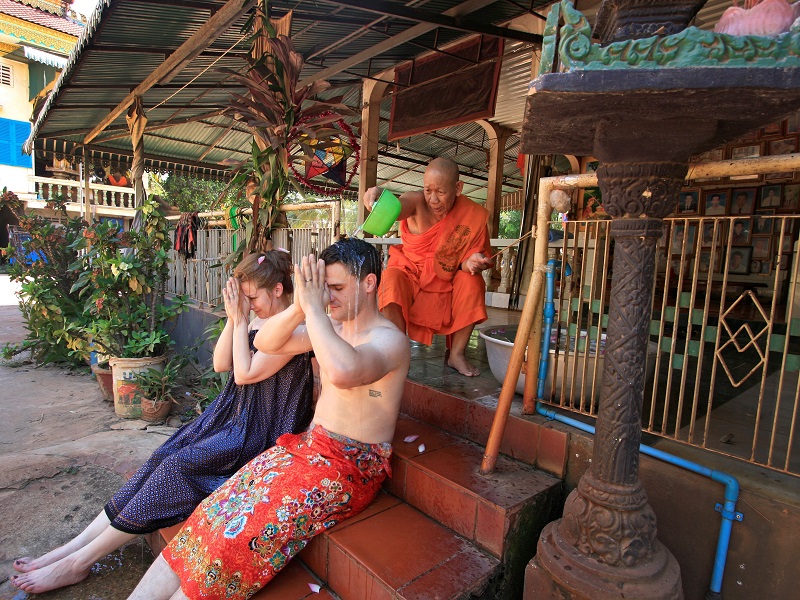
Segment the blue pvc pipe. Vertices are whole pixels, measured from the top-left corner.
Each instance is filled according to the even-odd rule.
[[[641,453],[707,477],[725,486],[724,499],[724,505],[716,504],[715,509],[723,515],[718,539],[710,585],[706,599],[721,598],[721,589],[733,521],[743,521],[743,514],[736,511],[736,504],[739,494],[739,484],[736,478],[729,474],[715,470],[642,444],[638,447]],[[548,418],[574,427],[591,435],[595,435],[595,427],[545,408],[541,402],[537,402],[536,407],[537,413]]]
[[[743,521],[743,514],[736,511],[736,505],[739,495],[739,484],[736,478],[729,474],[715,470],[642,444],[638,447],[641,453],[704,476],[725,486],[724,504],[715,504],[715,510],[721,513],[722,518],[709,590],[706,596],[706,600],[720,599],[722,583],[733,521]],[[544,397],[544,387],[547,376],[549,359],[550,331],[555,313],[553,298],[554,294],[555,268],[559,261],[549,260],[546,269],[546,297],[544,305],[544,334],[542,340],[542,353],[539,367],[538,398]],[[536,412],[544,417],[569,425],[592,435],[595,435],[595,427],[545,408],[540,401],[536,402]],[[568,275],[571,270],[567,263],[566,269]]]
[[[547,379],[550,355],[549,353],[550,347],[552,325],[556,314],[553,300],[555,287],[555,269],[560,265],[560,261],[551,258],[548,262],[545,268],[546,282],[546,294],[543,312],[544,314],[544,320],[541,353],[539,367],[539,374],[537,392],[537,397],[541,399],[544,395],[545,383]],[[571,268],[568,262],[565,267],[565,273],[567,276],[571,275]]]

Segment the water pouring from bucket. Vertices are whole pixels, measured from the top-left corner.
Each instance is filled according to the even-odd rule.
[[[397,196],[387,189],[383,189],[382,193],[374,203],[371,211],[365,220],[353,233],[350,237],[356,236],[359,232],[363,231],[377,237],[382,237],[390,230],[400,214],[402,206]]]

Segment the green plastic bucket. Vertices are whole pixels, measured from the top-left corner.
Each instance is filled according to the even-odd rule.
[[[362,228],[366,232],[372,235],[380,237],[384,235],[389,231],[401,212],[401,204],[399,200],[391,191],[384,189],[378,199],[373,205],[372,210],[364,222]]]

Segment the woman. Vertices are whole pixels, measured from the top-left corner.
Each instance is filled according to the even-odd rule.
[[[248,256],[236,269],[223,290],[227,322],[214,350],[213,366],[216,372],[232,371],[225,388],[200,417],[176,431],[113,497],[90,525],[70,542],[36,559],[22,558],[14,561],[14,568],[24,574],[14,576],[12,583],[26,592],[38,593],[76,583],[84,579],[95,562],[136,537],[184,521],[203,499],[253,458],[274,445],[276,439],[285,432],[300,433],[311,419],[313,379],[309,354],[272,356],[256,351],[252,343],[256,333],[267,319],[288,307],[293,289],[291,278],[292,264],[288,252],[277,250]],[[248,324],[248,316],[251,309],[257,317]]]

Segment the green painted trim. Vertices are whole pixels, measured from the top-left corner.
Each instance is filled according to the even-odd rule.
[[[674,354],[672,358],[672,367],[679,370],[683,368],[684,364],[684,355],[680,354]]]
[[[800,318],[793,318],[791,320],[789,332],[790,335],[800,335]]]
[[[558,43],[558,55],[561,71],[608,70],[721,67],[732,68],[765,67],[771,69],[800,67],[800,26],[796,25],[791,31],[775,37],[739,36],[720,34],[691,27],[673,35],[621,41],[602,46],[591,42],[591,26],[583,14],[576,10],[570,0],[562,0],[561,7],[564,23]],[[544,58],[546,44],[556,42],[552,37],[544,39],[542,53]],[[555,72],[553,66],[546,72]]]
[[[694,340],[690,340],[688,344],[687,353],[689,356],[698,357],[700,352],[701,346],[701,342]]]
[[[785,356],[785,363],[784,372],[796,372],[800,371],[800,355],[790,355]]]
[[[550,73],[555,71],[556,55],[556,50],[558,43],[558,24],[560,17],[560,6],[557,2],[552,7],[548,14],[543,34],[543,38],[539,71],[539,75]]]
[[[715,343],[716,341],[718,326],[708,326],[705,330],[703,341]]]

